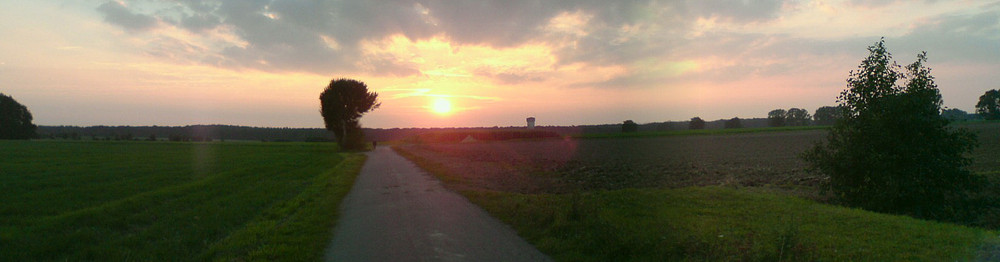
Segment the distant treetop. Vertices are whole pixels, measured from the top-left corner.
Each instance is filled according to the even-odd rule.
[[[1000,91],[993,89],[995,90],[990,90],[984,93],[984,95],[980,96],[979,100],[976,106],[976,110],[977,114],[981,115],[984,119],[989,120],[1000,120]]]
[[[32,123],[33,117],[27,107],[19,103],[10,96],[0,93],[0,139],[26,139],[35,138],[37,126]]]

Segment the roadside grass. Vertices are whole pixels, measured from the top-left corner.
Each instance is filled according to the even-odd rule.
[[[787,126],[785,127],[742,128],[718,129],[675,130],[663,131],[644,131],[629,133],[606,133],[586,134],[572,135],[571,138],[620,138],[643,137],[678,136],[701,135],[717,135],[734,134],[753,133],[776,132],[794,131],[815,130],[827,129],[831,126]]]
[[[823,204],[769,191],[765,188],[744,188],[712,186],[671,189],[631,189],[587,191],[565,194],[524,194],[484,190],[466,186],[443,168],[443,164],[427,160],[401,150],[396,150],[419,166],[438,177],[448,186],[517,230],[520,235],[557,261],[820,261],[951,261],[995,258],[1000,241],[997,232],[955,225]]]
[[[316,260],[322,257],[326,242],[331,238],[340,199],[347,193],[364,160],[360,155],[339,153],[334,143],[204,143],[75,141],[0,141],[0,188],[5,192],[0,198],[0,257],[16,261],[65,260]]]
[[[311,185],[295,198],[269,209],[238,231],[234,232],[226,238],[214,244],[202,256],[203,260],[228,261],[317,261],[323,258],[322,252],[333,237],[333,229],[339,216],[339,205],[350,189],[365,160],[365,156],[360,154],[349,154],[336,168],[314,178]]]
[[[480,191],[463,191],[470,200],[517,229],[521,235],[558,261],[662,261],[666,260],[755,261],[810,261],[819,260],[842,261],[962,261],[976,258],[980,245],[989,239],[995,240],[996,233],[978,229],[821,204],[787,196],[725,187],[694,187],[679,189],[630,189],[558,195],[533,195]]]

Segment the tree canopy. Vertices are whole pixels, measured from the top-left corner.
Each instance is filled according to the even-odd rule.
[[[782,109],[777,109],[770,111],[768,114],[768,125],[772,127],[777,127],[784,126],[785,124],[785,120],[787,116],[787,111],[786,111]]]
[[[893,61],[882,40],[869,47],[870,55],[862,61],[857,71],[851,71],[846,88],[838,98],[842,118],[830,129],[826,142],[817,144],[803,155],[811,169],[829,177],[827,186],[837,200],[847,205],[882,212],[905,214],[917,217],[944,220],[956,220],[969,215],[966,203],[968,193],[977,186],[976,177],[965,168],[972,160],[966,156],[976,144],[974,135],[964,130],[952,130],[947,126],[949,121],[940,115],[942,100],[929,68],[925,67],[926,53],[919,54],[917,61],[905,68],[905,72]],[[905,85],[897,85],[897,80],[907,79]]]
[[[993,89],[995,90],[990,90],[984,93],[984,95],[980,96],[978,103],[976,105],[976,112],[981,115],[984,119],[989,120],[1000,120],[1000,91]]]
[[[10,96],[0,93],[0,139],[26,139],[35,138],[37,126],[32,123],[33,119],[32,115],[26,106],[22,105]]]
[[[724,123],[724,128],[742,128],[742,121],[738,117],[734,117],[734,118],[727,120]]]
[[[695,117],[690,120],[689,125],[689,129],[704,129],[706,124],[704,120],[699,117]]]
[[[777,109],[773,110],[768,113],[768,126],[774,127],[789,126],[802,126],[810,124],[811,116],[805,109],[793,108],[787,110],[781,109]]]
[[[625,120],[622,125],[622,132],[626,133],[633,132],[638,132],[638,124],[636,123],[632,120]]]
[[[785,124],[789,126],[802,126],[809,125],[811,117],[807,110],[803,109],[795,108],[790,108],[787,112],[785,120]]]
[[[951,109],[946,109],[942,110],[941,114],[942,116],[950,121],[965,121],[970,119],[969,113],[965,111],[960,109],[954,108],[949,108]]]
[[[382,104],[377,101],[378,93],[368,91],[366,83],[351,79],[334,79],[320,95],[321,107],[321,115],[323,116],[326,129],[333,132],[341,146],[348,149],[361,149],[364,145],[363,136],[360,125],[359,119],[363,114],[378,108]]]
[[[817,125],[833,125],[840,115],[840,111],[838,107],[834,106],[825,106],[818,108],[815,112],[813,116],[814,122]]]

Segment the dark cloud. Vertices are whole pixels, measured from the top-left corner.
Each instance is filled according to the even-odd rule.
[[[184,17],[180,22],[180,26],[190,31],[196,32],[200,32],[206,30],[210,30],[215,28],[221,25],[221,19],[215,15],[209,14],[199,14],[201,13]]]
[[[857,6],[869,8],[879,8],[889,6],[900,3],[905,2],[917,2],[913,0],[851,0],[849,3],[854,6]],[[922,2],[929,3],[933,3],[939,0],[925,0]]]
[[[898,38],[899,46],[914,52],[918,50],[927,51],[931,59],[937,59],[941,61],[970,61],[992,63],[1000,60],[1000,6],[994,6],[979,13],[970,15],[950,15],[938,17],[923,23],[915,24],[909,33]]]
[[[671,53],[654,57],[652,63],[624,63],[630,67],[629,73],[607,80],[589,83],[578,83],[573,85],[582,87],[625,88],[662,87],[695,82],[720,83],[738,82],[751,77],[777,77],[804,74],[824,69],[835,68],[843,71],[835,71],[834,74],[841,74],[845,77],[867,53],[866,47],[878,41],[879,37],[852,37],[834,40],[803,39],[786,36],[749,33],[725,33],[718,32],[706,34],[678,44]],[[695,70],[688,71],[684,65],[685,61],[692,61],[698,65]],[[646,68],[648,65],[661,68]],[[712,64],[715,62],[723,62],[723,64]]]
[[[851,0],[850,2],[851,4],[856,6],[873,7],[881,7],[896,3],[900,1],[901,0]]]
[[[688,1],[688,5],[690,13],[703,17],[713,17],[736,22],[757,22],[774,18],[782,5],[783,1],[777,0],[747,1],[719,0],[709,0],[703,1],[696,0],[692,1]]]
[[[97,11],[104,15],[104,20],[109,23],[119,26],[130,32],[140,32],[149,30],[154,28],[158,25],[158,20],[151,16],[142,14],[134,13],[121,3],[113,1],[109,1],[101,5],[97,8]]]
[[[464,1],[428,0],[419,2],[428,10],[428,15],[436,21],[435,27],[457,43],[462,44],[485,44],[498,47],[506,47],[518,45],[534,38],[538,29],[561,11],[574,7],[570,5],[562,5],[557,1]]]

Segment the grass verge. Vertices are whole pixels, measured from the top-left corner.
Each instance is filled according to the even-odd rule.
[[[339,198],[346,194],[363,160],[363,156],[339,153],[335,145],[327,143],[177,143],[155,142],[57,141],[0,141],[0,187],[5,193],[0,198],[0,257],[16,261],[62,260],[247,260],[313,260],[320,257],[331,235]]]
[[[211,246],[208,251],[202,254],[202,260],[229,261],[320,261],[323,257],[323,251],[334,235],[332,230],[339,216],[339,205],[350,189],[365,160],[365,156],[360,154],[350,154],[335,168],[315,178],[310,186],[294,198],[268,210],[244,227]]]
[[[944,223],[933,222],[823,204],[752,188],[710,187],[695,187],[676,189],[627,189],[608,191],[579,192],[570,194],[522,194],[472,189],[460,186],[461,182],[443,171],[442,165],[404,152],[402,154],[493,215],[516,229],[520,235],[557,261],[778,261],[850,260],[869,261],[943,261],[966,260],[994,256],[998,241],[996,232]]]

